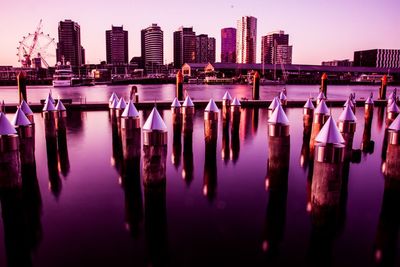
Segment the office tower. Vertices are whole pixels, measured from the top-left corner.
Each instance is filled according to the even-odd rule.
[[[269,64],[292,64],[292,46],[289,45],[289,35],[284,33],[284,31],[277,31],[273,32],[267,34],[267,35],[262,37],[261,60],[262,63]]]
[[[199,63],[207,63],[208,61],[208,39],[209,39],[207,34],[201,34],[196,36],[196,62]]]
[[[224,63],[236,63],[236,29],[234,28],[224,28],[222,29],[221,30],[221,62]]]
[[[236,50],[236,63],[256,63],[256,52],[257,30],[257,18],[250,16],[245,16],[237,21],[237,27]]]
[[[400,49],[371,49],[373,50],[354,51],[354,61],[353,65],[356,66],[368,67],[387,68],[400,68]]]
[[[128,64],[128,31],[123,30],[123,26],[118,27],[113,25],[111,29],[106,31],[106,55],[107,63],[115,65],[124,64]]]
[[[180,27],[178,30],[174,32],[174,68],[181,68],[184,63],[192,63],[196,62],[196,36],[194,31],[192,27]]]
[[[209,64],[210,63],[215,63],[216,53],[216,39],[213,37],[209,37],[208,40],[208,48],[207,55]]]
[[[147,73],[157,73],[160,69],[163,64],[164,53],[163,48],[163,32],[160,27],[156,24],[152,24],[152,25],[141,31],[141,45],[142,61],[145,69]]]
[[[59,41],[57,44],[56,54],[57,60],[60,63],[64,58],[65,62],[69,62],[73,66],[80,66],[85,63],[85,51],[81,45],[80,27],[79,24],[71,20],[59,21],[58,32],[58,37]]]

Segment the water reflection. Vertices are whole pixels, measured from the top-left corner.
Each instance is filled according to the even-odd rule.
[[[216,140],[210,140],[205,142],[205,155],[204,166],[203,189],[203,193],[209,200],[211,203],[215,199],[217,186],[217,169],[216,148],[216,144],[217,144]]]

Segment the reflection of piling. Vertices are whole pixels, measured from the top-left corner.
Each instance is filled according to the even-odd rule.
[[[379,99],[381,100],[385,100],[386,98],[387,81],[387,77],[388,76],[384,75],[383,76],[381,79],[381,85],[379,91]]]
[[[204,174],[203,181],[203,195],[207,197],[211,203],[215,198],[216,194],[217,182],[217,168],[216,149],[217,139],[206,139],[205,144]]]
[[[313,156],[314,146],[314,140],[322,128],[326,120],[328,119],[329,115],[329,110],[324,100],[321,100],[317,107],[314,111],[313,121],[311,133],[310,142],[310,151],[312,156]]]
[[[183,132],[183,160],[182,173],[182,177],[188,185],[192,182],[193,178],[194,165],[193,158],[193,130],[191,127],[191,130],[187,130]]]
[[[19,72],[17,76],[17,80],[19,96],[19,101],[20,105],[23,100],[28,101],[27,99],[26,84],[26,76],[24,72]]]
[[[338,126],[339,130],[343,137],[345,141],[345,147],[346,153],[345,158],[351,158],[352,148],[353,144],[354,134],[356,130],[356,120],[357,120],[352,110],[350,105],[349,105],[345,107],[338,120]]]
[[[269,194],[269,199],[266,214],[265,227],[262,247],[263,251],[268,253],[268,256],[275,256],[277,253],[278,247],[283,239],[286,219],[286,207],[288,183],[288,177],[290,153],[290,145],[289,122],[284,111],[280,105],[275,110],[268,122],[268,143],[269,151],[268,155],[267,175],[265,184]]]
[[[254,73],[253,80],[253,92],[252,97],[253,95],[253,100],[259,100],[260,98],[259,92],[260,88],[260,77],[258,72],[257,71]]]
[[[320,92],[322,92],[325,96],[326,98],[327,94],[327,90],[328,78],[326,73],[323,73],[321,77],[321,83]]]
[[[223,161],[224,159],[225,164],[227,164],[230,158],[230,137],[229,132],[230,128],[229,121],[223,120],[222,125],[222,145],[221,154]]]
[[[56,110],[56,119],[57,135],[58,153],[61,172],[65,178],[68,175],[70,167],[69,161],[68,150],[67,139],[66,120],[67,116],[67,112],[65,107],[60,99],[58,99],[58,102],[55,108]]]
[[[19,143],[18,136],[17,132],[12,125],[5,116],[4,113],[0,112],[0,188],[15,188],[21,186],[21,169],[19,151]]]
[[[272,114],[277,106],[280,105],[280,102],[278,98],[276,97],[274,97],[274,98],[271,102],[268,108],[268,118],[271,117]]]
[[[226,91],[222,99],[222,116],[223,120],[230,120],[230,108],[232,100],[232,98],[228,91]]]
[[[173,126],[173,148],[171,156],[171,160],[173,165],[177,168],[179,167],[181,160],[182,145],[181,141],[182,123],[181,106],[177,98],[175,98],[171,105],[171,109]]]
[[[181,70],[179,70],[176,75],[176,90],[175,97],[179,99],[177,100],[183,100],[183,76]]]
[[[210,99],[210,100],[204,112],[204,133],[206,142],[210,141],[214,141],[217,140],[218,132],[218,122],[219,110],[213,99]]]
[[[167,132],[167,128],[156,108],[154,107],[143,127],[143,149],[144,153],[143,164],[143,174],[144,178],[143,182],[145,186],[155,187],[160,186],[165,186],[166,180],[166,163],[167,143],[168,139]]]
[[[303,107],[303,120],[304,134],[308,136],[312,135],[311,134],[311,131],[314,113],[314,106],[310,98],[309,98]]]
[[[121,115],[121,138],[123,154],[123,158],[126,160],[137,157],[140,157],[141,139],[140,125],[140,121],[139,114],[131,99],[125,108],[123,113]]]

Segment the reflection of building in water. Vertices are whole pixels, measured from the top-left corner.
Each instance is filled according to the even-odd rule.
[[[262,248],[267,254],[268,258],[272,258],[276,256],[279,248],[279,245],[282,241],[284,236],[286,217],[286,209],[288,182],[289,163],[290,155],[290,145],[289,122],[284,111],[279,104],[271,115],[268,124],[268,146],[269,148],[267,168],[267,174],[265,183],[267,191],[269,192],[268,206],[267,206]]]
[[[310,260],[312,265],[321,266],[329,266],[331,261],[331,256],[333,244],[341,224],[340,221],[340,205],[342,186],[342,172],[345,148],[344,143],[345,142],[336,125],[331,116],[329,118],[315,139],[316,144],[315,149],[314,164],[311,191],[311,209],[312,227],[310,245]]]

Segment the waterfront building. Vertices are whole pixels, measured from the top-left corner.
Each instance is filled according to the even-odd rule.
[[[371,49],[373,50],[354,51],[354,66],[370,67],[385,68],[400,68],[400,49]]]
[[[196,62],[199,63],[209,63],[207,62],[214,63],[215,61],[215,48],[216,44],[215,38],[211,37],[210,36],[209,38],[207,34],[201,34],[196,36]]]
[[[236,29],[234,28],[224,28],[222,29],[221,30],[221,62],[224,63],[236,63]]]
[[[265,64],[292,64],[292,46],[289,45],[289,35],[284,33],[284,31],[277,31],[266,34],[268,35],[262,37],[261,52],[261,62]]]
[[[85,51],[81,44],[80,25],[72,20],[67,19],[64,21],[60,21],[58,28],[58,36],[59,42],[57,43],[56,56],[58,62],[61,62],[64,57],[66,62],[70,62],[71,66],[77,67],[85,64]]]
[[[163,65],[164,56],[163,37],[163,32],[161,29],[161,27],[156,24],[152,24],[152,25],[141,31],[141,54],[143,65],[147,73],[158,73]]]
[[[120,65],[128,63],[128,31],[123,30],[123,26],[117,27],[119,26],[112,26],[111,30],[106,30],[106,54],[107,64]]]
[[[349,67],[347,66],[352,66],[353,62],[348,59],[343,59],[345,60],[336,60],[328,61],[324,61],[320,64],[323,66],[344,66]]]
[[[236,63],[256,63],[256,52],[257,30],[257,18],[250,16],[245,16],[237,21],[236,47]]]
[[[192,63],[196,62],[196,35],[194,31],[193,32],[193,27],[185,27],[181,26],[178,30],[174,32],[174,48],[173,46],[174,54],[174,68],[181,68],[184,63]]]

